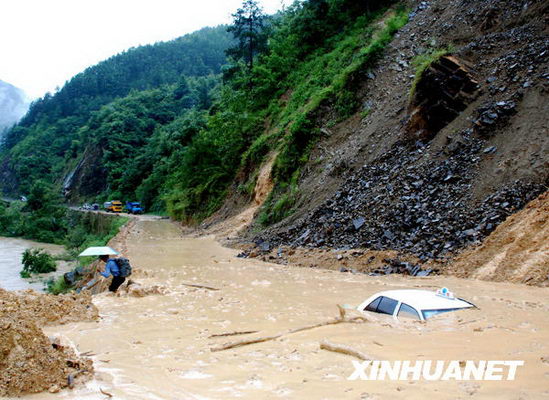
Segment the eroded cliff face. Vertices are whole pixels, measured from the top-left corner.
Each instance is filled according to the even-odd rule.
[[[101,163],[103,152],[102,148],[94,145],[89,145],[85,150],[81,158],[75,166],[67,172],[63,180],[62,190],[65,197],[71,203],[79,202],[81,200],[99,195],[107,189],[107,172]]]
[[[319,121],[325,135],[316,147],[300,180],[300,199],[296,214],[255,238],[273,245],[349,248],[362,247],[411,253],[425,261],[432,258],[446,259],[470,244],[478,243],[508,217],[547,189],[549,174],[549,137],[547,124],[549,77],[547,70],[549,56],[548,3],[543,1],[453,0],[437,0],[429,2],[412,2],[411,20],[396,36],[386,54],[373,70],[365,72],[355,88],[365,111],[333,127],[328,127],[328,119]],[[415,70],[412,64],[418,55],[436,51],[447,48],[447,55],[437,59],[424,70],[411,96]]]

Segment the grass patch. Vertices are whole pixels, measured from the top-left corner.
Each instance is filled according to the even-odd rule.
[[[265,202],[259,215],[257,221],[261,226],[267,226],[282,220],[292,214],[299,197],[299,190],[297,185],[291,185],[287,188],[285,188],[282,194],[276,195],[273,190]]]
[[[56,279],[51,279],[47,282],[47,286],[46,290],[48,293],[56,295],[65,293],[69,292],[72,288],[71,286],[67,284],[64,278],[64,276],[61,276]]]
[[[425,53],[416,56],[411,60],[412,65],[415,69],[415,75],[412,84],[409,96],[410,100],[412,99],[415,93],[416,88],[421,79],[422,75],[427,68],[434,62],[438,61],[441,57],[451,53],[456,50],[451,46],[447,46],[449,47],[438,49],[433,49]]]

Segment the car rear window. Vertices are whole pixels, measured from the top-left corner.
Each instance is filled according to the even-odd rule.
[[[404,303],[402,303],[398,312],[397,316],[400,317],[411,318],[415,319],[420,320],[420,317],[417,311],[412,307]]]
[[[398,303],[396,300],[386,297],[382,296],[377,308],[377,312],[392,315]]]

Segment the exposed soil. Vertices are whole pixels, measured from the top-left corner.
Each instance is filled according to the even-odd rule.
[[[60,324],[77,321],[89,321],[98,319],[97,309],[91,302],[91,296],[85,294],[79,295],[61,295],[57,296],[41,294],[31,291],[15,293],[0,289],[0,371],[0,396],[18,396],[25,393],[32,393],[48,390],[53,393],[65,387],[73,387],[76,383],[89,379],[94,370],[91,360],[77,356],[72,348],[64,344],[58,339],[49,339],[40,328],[45,325]]]
[[[243,196],[233,192],[224,203],[223,207],[211,217],[204,221],[200,226],[200,234],[213,234],[220,240],[228,244],[240,234],[241,234],[250,226],[257,215],[258,211],[265,201],[273,188],[273,183],[271,177],[271,172],[277,153],[272,153],[267,157],[265,162],[260,167],[255,183],[251,201],[247,202]]]
[[[451,272],[461,277],[469,277],[487,280],[515,282],[549,286],[549,191],[528,204],[525,209],[509,217],[479,246],[468,249],[459,255],[448,267]]]

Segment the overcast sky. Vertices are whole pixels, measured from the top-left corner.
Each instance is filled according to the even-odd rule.
[[[89,66],[131,47],[173,39],[206,26],[213,26],[230,22],[232,13],[242,4],[242,0],[0,0],[0,79],[22,89],[32,98],[42,97],[47,91],[54,92],[56,87],[60,87],[69,79]],[[265,12],[272,13],[291,2],[287,0],[260,0]]]

